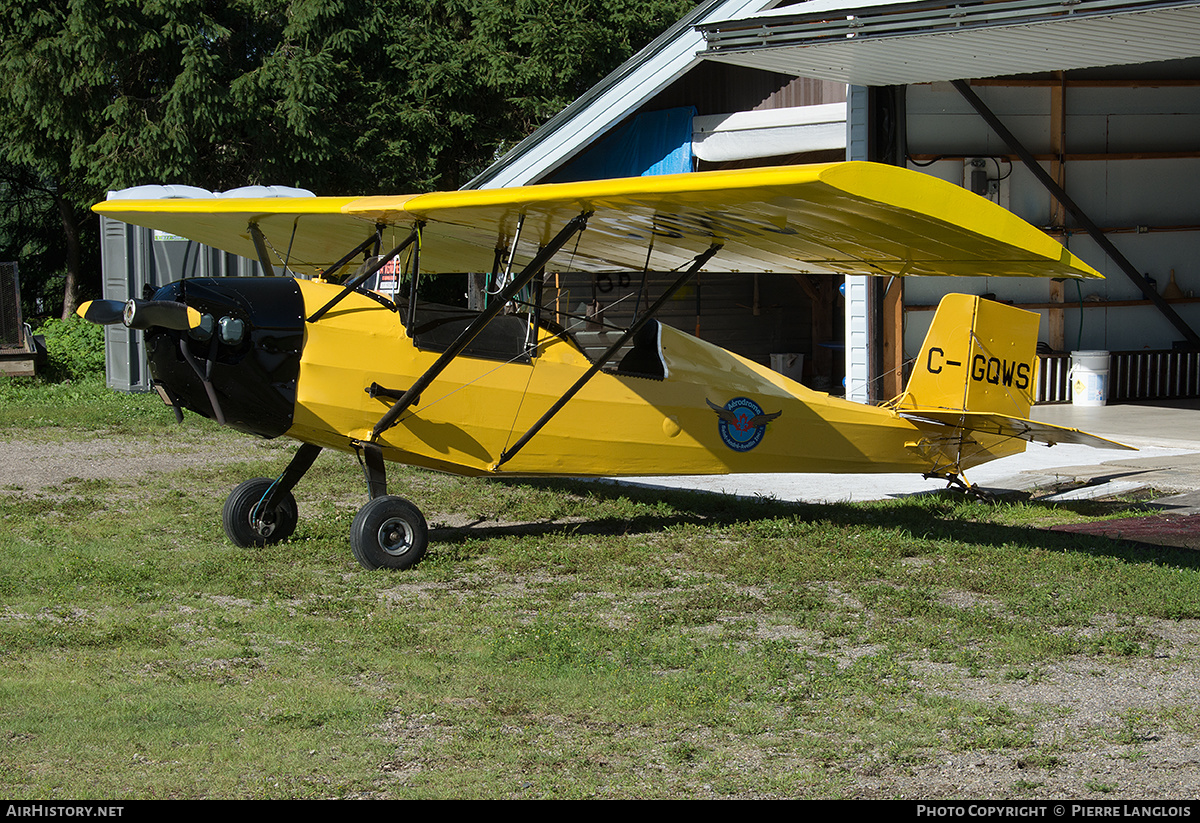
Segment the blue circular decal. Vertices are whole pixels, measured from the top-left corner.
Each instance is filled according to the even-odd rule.
[[[729,401],[723,408],[707,400],[708,404],[718,415],[718,429],[722,440],[728,448],[744,453],[754,448],[763,440],[767,423],[780,416],[780,412],[765,414],[760,406],[749,398],[739,397]]]

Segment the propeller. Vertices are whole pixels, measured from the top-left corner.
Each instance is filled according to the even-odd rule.
[[[156,327],[178,330],[187,330],[201,326],[201,313],[181,302],[173,301],[131,299],[123,303],[113,300],[95,300],[84,303],[77,309],[77,314],[86,320],[102,325],[114,325],[119,322],[132,329],[145,329]]]
[[[114,325],[122,321],[125,303],[114,300],[93,300],[84,303],[77,308],[77,315],[88,321],[100,325]]]

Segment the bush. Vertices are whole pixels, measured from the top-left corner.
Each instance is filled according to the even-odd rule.
[[[102,327],[74,316],[65,320],[48,318],[36,332],[44,337],[47,350],[47,363],[44,376],[49,381],[74,380],[95,376],[104,377],[105,371],[104,333]]]

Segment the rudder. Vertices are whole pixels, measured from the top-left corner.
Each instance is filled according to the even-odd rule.
[[[929,410],[989,413],[1028,419],[1036,386],[1038,314],[971,295],[948,294],[940,302],[904,392],[894,405],[897,410]]]

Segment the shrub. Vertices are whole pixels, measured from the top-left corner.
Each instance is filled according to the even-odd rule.
[[[44,337],[47,350],[47,363],[44,375],[47,380],[58,381],[69,379],[75,380],[97,375],[103,377],[105,373],[104,334],[102,327],[74,316],[68,319],[47,319],[36,332]]]

